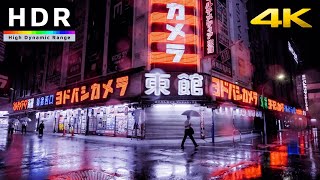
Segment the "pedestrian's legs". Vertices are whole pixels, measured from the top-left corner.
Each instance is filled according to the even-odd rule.
[[[187,134],[185,132],[184,135],[181,145],[181,148],[184,148],[184,144],[187,137]]]
[[[196,148],[198,146],[194,139],[192,134],[189,134],[189,136],[193,143]]]

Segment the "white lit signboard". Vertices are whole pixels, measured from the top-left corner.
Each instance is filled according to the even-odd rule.
[[[203,80],[204,80],[203,76],[196,73],[194,74],[189,75],[185,73],[182,73],[177,76],[177,85],[172,86],[171,83],[176,82],[174,77],[170,74],[166,74],[160,73],[156,72],[158,73],[146,73],[145,76],[146,77],[145,82],[145,89],[146,87],[145,93],[146,95],[150,95],[154,94],[156,96],[166,95],[166,96],[170,95],[174,95],[172,88],[177,87],[177,95],[180,96],[202,96],[204,93],[204,85]]]
[[[293,55],[294,59],[296,62],[297,64],[298,62],[298,57],[292,46],[290,42],[288,42],[288,48],[292,55]]]
[[[308,111],[309,110],[308,105],[308,98],[307,89],[307,85],[306,76],[304,75],[302,75],[302,79],[303,89],[304,98],[305,104],[305,110]]]

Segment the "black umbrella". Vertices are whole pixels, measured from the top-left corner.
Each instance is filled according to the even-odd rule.
[[[188,111],[184,111],[181,115],[191,116],[190,117],[192,116],[195,117],[200,117],[200,116],[199,112],[192,110],[186,110]]]

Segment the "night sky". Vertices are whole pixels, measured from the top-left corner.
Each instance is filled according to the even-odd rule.
[[[313,69],[320,70],[319,56],[320,50],[319,51],[320,33],[320,1],[314,0],[264,0],[259,2],[261,2],[261,6],[264,6],[265,9],[270,8],[291,8],[291,12],[293,13],[303,8],[310,8],[312,10],[300,16],[301,19],[312,25],[312,29],[304,29],[292,22],[292,28],[284,29],[285,33],[289,33],[293,39],[298,49],[299,57],[304,63],[304,67],[308,70]]]

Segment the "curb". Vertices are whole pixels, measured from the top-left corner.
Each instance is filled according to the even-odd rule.
[[[142,139],[144,140],[139,139],[135,139],[118,137],[97,136],[90,136],[92,135],[87,136],[81,135],[82,136],[76,135],[72,136],[71,134],[67,134],[65,135],[58,133],[47,133],[47,135],[64,138],[72,139],[76,139],[94,142],[108,143],[124,145],[137,145],[158,146],[175,146],[180,147],[181,139],[158,140]],[[196,139],[197,143],[202,146],[207,146],[226,145],[241,143],[242,142],[237,141],[233,143],[232,138],[230,141],[229,139],[217,141],[213,144],[211,141],[200,139]],[[249,137],[243,137],[243,139],[257,138],[260,136],[251,136]],[[186,146],[193,146],[192,142],[190,141],[186,141]]]

